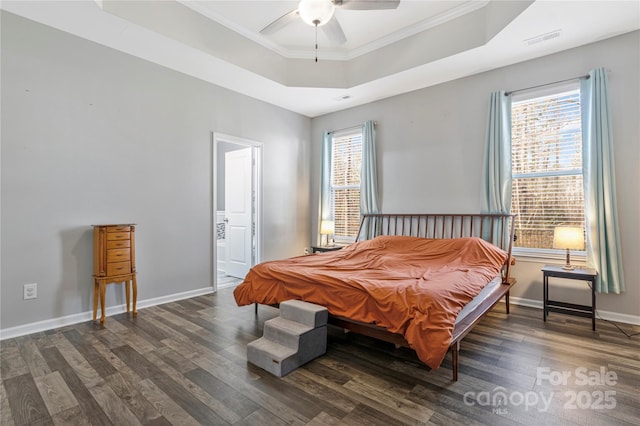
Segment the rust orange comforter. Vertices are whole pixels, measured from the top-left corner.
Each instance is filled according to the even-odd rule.
[[[398,236],[383,236],[356,243],[337,251],[261,263],[250,270],[245,279],[233,292],[238,306],[254,303],[273,304],[292,299],[299,299],[327,307],[331,314],[381,326],[394,333],[401,333],[423,362],[432,368],[437,368],[441,363],[449,347],[456,318],[462,307],[474,298],[486,284],[499,275],[507,256],[506,252],[478,238],[432,239]]]

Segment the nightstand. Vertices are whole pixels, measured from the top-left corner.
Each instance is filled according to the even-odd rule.
[[[317,253],[334,251],[339,250],[343,248],[343,246],[339,246],[335,245],[333,246],[312,246],[312,253]]]
[[[543,318],[545,322],[549,312],[555,312],[584,317],[591,317],[592,321],[592,328],[595,332],[595,317],[596,305],[595,288],[597,273],[596,269],[586,268],[578,268],[571,270],[565,270],[562,266],[552,265],[546,265],[542,268],[543,274]],[[592,299],[591,306],[568,303],[551,300],[549,298],[549,277],[587,281],[591,289]]]

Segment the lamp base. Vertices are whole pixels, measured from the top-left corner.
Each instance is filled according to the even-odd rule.
[[[566,252],[566,263],[563,267],[564,270],[574,270],[576,266],[572,266],[570,263],[570,251],[567,247]]]

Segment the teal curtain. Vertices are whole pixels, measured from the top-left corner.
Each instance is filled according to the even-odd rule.
[[[591,70],[588,78],[581,81],[582,126],[584,185],[587,232],[587,259],[589,266],[593,267],[599,272],[595,290],[602,293],[618,293],[625,292],[616,204],[613,143],[607,88],[607,77],[605,68]]]
[[[496,91],[491,94],[489,109],[489,116],[485,143],[483,175],[482,180],[482,212],[487,213],[509,213],[511,208],[512,177],[511,162],[511,97],[506,95],[504,91]]]
[[[331,133],[325,131],[323,134],[323,139],[321,157],[320,186],[320,198],[319,203],[320,213],[319,215],[320,221],[324,220],[332,220],[331,213],[331,199],[330,195],[331,191],[331,169],[332,147],[332,137]],[[319,243],[321,240],[321,236],[318,231],[317,237]],[[320,229],[320,222],[318,224],[318,230]]]
[[[378,189],[377,180],[377,171],[375,145],[375,129],[373,121],[366,121],[363,126],[362,147],[361,180],[360,199],[360,208],[361,214],[372,213],[379,213]]]

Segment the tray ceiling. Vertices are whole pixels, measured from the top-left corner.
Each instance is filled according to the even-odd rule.
[[[590,43],[640,28],[640,1],[431,1],[401,0],[397,9],[360,11],[337,9],[335,13],[348,40],[340,45],[329,42],[322,31],[318,32],[318,63],[314,62],[315,29],[301,22],[294,22],[275,34],[265,36],[259,31],[270,22],[297,7],[296,1],[133,1],[111,0],[49,1],[4,1],[0,3],[2,9],[267,102],[312,117],[332,112]]]

